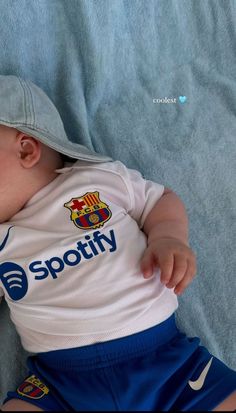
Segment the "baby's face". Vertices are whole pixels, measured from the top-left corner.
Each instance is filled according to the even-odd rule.
[[[20,168],[19,159],[17,156],[15,145],[15,138],[18,132],[16,129],[1,125],[0,126],[0,223],[2,223],[9,219],[17,212],[16,209],[19,205],[19,197],[21,198],[20,192],[23,191],[24,186],[24,182],[22,182],[22,176],[20,173]]]
[[[63,167],[63,162],[59,153],[43,144],[33,137],[15,129],[0,124],[0,223],[6,222],[22,209],[30,198],[43,187],[56,178],[57,174],[56,170]]]
[[[14,171],[17,166],[18,162],[14,149],[14,141],[18,131],[15,129],[0,125],[0,196],[2,197],[7,187],[14,185],[14,178],[15,176]]]

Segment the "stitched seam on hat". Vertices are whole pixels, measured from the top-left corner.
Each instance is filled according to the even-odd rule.
[[[29,98],[31,101],[32,114],[31,118],[32,118],[33,125],[35,125],[35,114],[33,100],[33,95],[31,90],[28,84],[25,84],[26,87],[29,93]]]
[[[21,80],[21,85],[23,89],[24,93],[24,103],[25,107],[26,121],[27,123],[32,120],[33,124],[32,125],[34,124],[34,116],[32,114],[31,107],[33,107],[32,98],[29,92],[29,88],[27,84],[24,80],[24,79],[19,78],[20,82]],[[27,110],[26,103],[28,97],[29,103],[29,119],[28,121],[27,114]]]
[[[48,136],[43,135],[42,138],[53,138],[55,144],[59,149],[64,143],[65,147],[67,145],[74,145],[72,144],[80,145],[82,145],[77,142],[73,142],[69,140],[63,143],[57,143],[58,136],[54,135],[47,130],[41,128],[36,125],[30,124],[29,123],[17,122],[12,121],[10,122],[0,118],[0,122],[1,121],[7,124],[20,126],[31,127],[35,129],[33,130],[37,129],[35,130],[39,132],[44,132],[48,134]],[[38,138],[39,140],[41,139],[39,138]]]
[[[44,132],[48,133],[51,136],[49,137],[53,137],[57,139],[56,135],[54,135],[51,133],[46,129],[44,129],[36,125],[37,124],[25,123],[17,121],[16,122],[12,121],[10,122],[4,119],[0,118],[0,121],[2,121],[8,124],[15,124],[21,126],[31,127],[36,129],[41,132],[41,131]]]
[[[30,88],[26,82],[24,82],[25,89],[27,93],[28,98],[30,103],[29,106],[30,118],[31,124],[35,125],[35,115],[33,106],[33,102],[31,93]]]
[[[52,138],[53,140],[53,145],[57,147],[59,150],[60,151],[63,146],[63,144],[59,143],[57,143],[58,136],[54,135],[45,129],[43,129],[37,126],[38,125],[33,125],[28,123],[18,122],[10,122],[0,118],[0,122],[1,121],[7,124],[21,126],[31,127],[35,129],[39,132],[44,132],[48,134],[48,136],[42,135],[42,141],[44,137],[45,138]],[[67,140],[69,141],[64,142],[65,148],[65,150],[71,150],[74,148],[67,148],[67,144],[69,146],[74,144],[81,145],[76,142],[74,142]],[[48,145],[49,146],[50,146],[49,142]],[[39,140],[41,139],[39,138],[38,138]],[[101,155],[104,156],[106,155]]]
[[[0,118],[0,121],[3,121],[4,123],[11,124],[11,125],[15,124],[19,126],[31,127],[35,129],[39,132],[44,132],[48,134],[48,136],[43,135],[42,138],[52,138],[53,140],[53,144],[55,144],[57,148],[61,149],[61,146],[65,145],[65,149],[67,149],[66,146],[67,145],[69,146],[74,144],[78,145],[82,145],[77,142],[73,142],[69,140],[63,143],[57,142],[58,136],[55,135],[50,132],[46,129],[43,129],[34,124],[34,125],[32,124],[20,122],[10,122]],[[39,138],[38,138],[39,140],[41,139]],[[106,155],[101,155],[104,156]],[[72,150],[72,147],[71,148]],[[95,154],[96,156],[96,153]]]
[[[22,88],[24,97],[23,101],[24,111],[24,118],[26,118],[26,122],[27,122],[27,118],[26,103],[26,95],[25,90],[22,83],[22,79],[19,77],[18,76],[18,80]]]

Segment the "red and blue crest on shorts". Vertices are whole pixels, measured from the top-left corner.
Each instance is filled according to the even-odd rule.
[[[81,229],[93,229],[101,227],[106,222],[111,218],[112,214],[110,209],[108,205],[100,199],[98,190],[93,192],[88,192],[81,196],[73,198],[68,202],[63,205],[71,211],[71,219],[75,225]]]
[[[31,375],[31,376],[24,380],[24,381],[17,389],[17,393],[23,396],[33,399],[39,399],[48,394],[49,390],[47,386],[38,379],[35,375]]]

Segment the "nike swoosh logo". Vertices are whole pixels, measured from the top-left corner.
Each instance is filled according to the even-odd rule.
[[[198,379],[194,381],[188,381],[189,386],[194,390],[200,390],[203,386],[205,379],[210,368],[213,358],[214,357],[212,357],[207,364],[201,373]]]
[[[10,229],[14,227],[12,226],[8,228],[8,231],[3,241],[0,246],[0,250],[1,252],[4,248],[6,244],[9,237]]]

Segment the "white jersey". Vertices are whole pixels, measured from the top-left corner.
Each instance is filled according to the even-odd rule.
[[[147,237],[141,229],[147,216],[164,191],[164,186],[144,179],[138,171],[128,168],[119,161],[102,163],[77,162],[59,170],[56,178],[32,197],[22,210],[9,221],[0,226],[0,295],[4,295],[10,310],[10,316],[20,336],[23,347],[28,351],[35,353],[82,346],[126,336],[149,328],[167,319],[178,308],[178,301],[173,289],[166,288],[160,281],[160,270],[156,269],[152,278],[144,279],[140,267],[140,262],[147,245]]]

